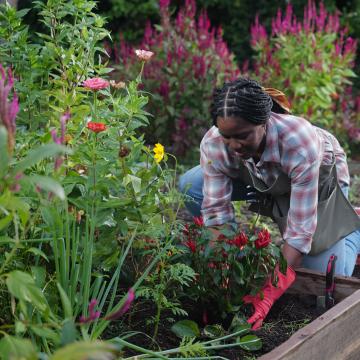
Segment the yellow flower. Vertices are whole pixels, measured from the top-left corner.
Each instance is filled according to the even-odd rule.
[[[164,146],[159,143],[157,143],[154,148],[153,150],[155,155],[154,156],[156,162],[159,163],[160,163],[164,156]]]

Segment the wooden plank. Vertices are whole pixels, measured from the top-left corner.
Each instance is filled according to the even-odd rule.
[[[320,296],[324,296],[325,286],[325,275],[326,274],[302,268],[296,270],[296,280],[292,286],[288,291],[291,293],[310,294]],[[353,277],[335,276],[335,288],[334,297],[337,302],[342,300],[350,295],[360,288],[360,279],[354,278]]]
[[[343,300],[311,323],[298,331],[287,341],[269,353],[262,356],[257,360],[340,360],[358,360],[360,357],[360,338],[359,334],[360,314],[360,290],[358,290],[347,298]]]

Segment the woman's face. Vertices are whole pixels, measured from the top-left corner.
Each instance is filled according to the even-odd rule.
[[[244,160],[251,158],[260,158],[265,146],[266,133],[264,124],[260,125],[255,125],[237,116],[230,116],[225,118],[221,117],[217,117],[217,125],[220,133],[226,146]]]

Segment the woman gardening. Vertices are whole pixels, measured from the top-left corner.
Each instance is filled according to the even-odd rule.
[[[336,274],[351,276],[360,248],[360,219],[347,199],[350,179],[344,151],[335,137],[328,132],[312,125],[305,119],[290,114],[289,105],[284,94],[276,89],[264,88],[254,80],[241,78],[236,81],[225,83],[222,88],[215,88],[211,112],[213,125],[203,138],[200,147],[200,165],[188,171],[180,178],[180,187],[192,200],[187,203],[188,210],[195,216],[202,214],[206,225],[217,235],[222,227],[236,227],[232,200],[248,200],[252,202],[250,209],[264,215],[270,216],[277,224],[284,240],[282,251],[288,265],[285,275],[276,266],[275,275],[278,279],[277,286],[272,285],[272,278],[267,280],[258,296],[244,296],[244,302],[253,304],[255,312],[247,321],[253,325],[253,329],[259,328],[273,304],[295,280],[295,273],[293,269],[300,266],[324,272],[331,254],[337,255]]]

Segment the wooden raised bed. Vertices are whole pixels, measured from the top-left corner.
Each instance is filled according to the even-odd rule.
[[[334,295],[335,299],[338,303],[311,323],[299,330],[294,334],[285,342],[270,352],[258,358],[260,360],[343,360],[356,360],[360,359],[360,279],[339,276],[334,278],[336,286]],[[304,269],[297,270],[297,278],[295,283],[289,290],[289,292],[322,296],[324,295],[325,283],[325,275],[320,273]]]

